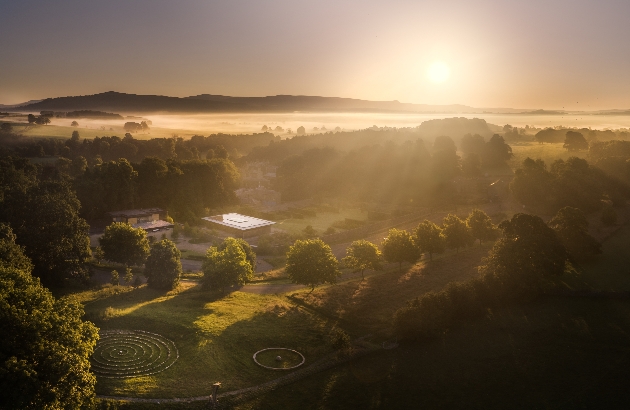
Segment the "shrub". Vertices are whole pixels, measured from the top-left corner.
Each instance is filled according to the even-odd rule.
[[[119,274],[116,270],[112,270],[111,273],[111,277],[110,281],[113,286],[118,286],[120,282],[119,278]]]
[[[331,345],[335,350],[343,349],[347,349],[350,345],[350,336],[346,332],[341,329],[337,329],[333,336]]]

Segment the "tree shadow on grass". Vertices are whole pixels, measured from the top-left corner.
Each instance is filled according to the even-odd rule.
[[[209,394],[211,384],[218,381],[223,382],[222,391],[228,391],[248,387],[271,380],[284,374],[262,368],[255,364],[252,357],[256,351],[269,347],[286,347],[300,351],[307,359],[307,364],[331,351],[328,336],[335,324],[289,303],[281,297],[268,295],[255,295],[239,292],[224,295],[204,290],[198,285],[168,298],[155,302],[155,298],[131,311],[103,322],[106,329],[119,329],[142,330],[159,334],[173,341],[179,351],[179,358],[172,367],[156,375],[131,379],[98,379],[97,393],[107,395],[154,397],[160,398],[200,396]]]
[[[363,280],[350,281],[334,286],[328,286],[317,289],[311,294],[300,292],[295,294],[296,299],[329,315],[337,317],[363,327],[367,331],[376,331],[390,326],[394,312],[411,300],[429,291],[439,291],[450,282],[468,280],[477,275],[477,267],[487,252],[487,247],[473,247],[461,252],[457,255],[452,255],[412,266],[400,272],[396,269],[377,275],[371,276]]]

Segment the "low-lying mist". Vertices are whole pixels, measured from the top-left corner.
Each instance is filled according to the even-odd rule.
[[[458,117],[483,119],[489,124],[500,126],[507,124],[518,127],[531,126],[538,128],[560,126],[569,127],[605,129],[617,129],[630,128],[630,116],[618,115],[535,115],[513,114],[452,114],[436,113],[432,114],[370,113],[291,112],[287,113],[174,114],[160,113],[137,115],[121,114],[126,118],[122,120],[96,119],[51,118],[51,125],[69,127],[74,120],[79,123],[78,130],[90,130],[90,134],[123,136],[125,132],[123,125],[129,121],[138,122],[149,119],[150,128],[148,132],[134,134],[135,138],[146,139],[158,137],[169,137],[174,134],[184,137],[222,133],[227,134],[236,134],[261,132],[265,126],[271,132],[284,138],[296,135],[298,128],[302,126],[307,134],[341,130],[349,131],[369,128],[373,126],[402,128],[415,127],[428,120]]]

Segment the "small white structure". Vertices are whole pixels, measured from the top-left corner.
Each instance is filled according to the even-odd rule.
[[[275,224],[275,222],[265,220],[236,213],[230,213],[226,214],[218,215],[202,218],[205,221],[213,228],[227,232],[241,238],[257,236],[271,233],[271,226]]]

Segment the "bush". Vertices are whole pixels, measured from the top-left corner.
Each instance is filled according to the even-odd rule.
[[[110,281],[113,286],[118,286],[120,283],[119,274],[116,270],[112,270],[111,273],[111,277]]]
[[[346,332],[341,329],[337,329],[334,335],[333,336],[331,346],[335,349],[337,350],[342,349],[347,349],[350,345],[350,337]]]
[[[124,282],[125,280],[126,285],[131,285],[132,281],[134,276],[132,271],[131,268],[127,267],[126,270],[124,277]]]

